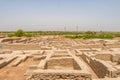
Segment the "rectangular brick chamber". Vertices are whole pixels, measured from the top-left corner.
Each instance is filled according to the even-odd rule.
[[[70,56],[67,51],[63,51],[65,50],[61,51],[55,51],[53,52],[56,53],[51,56],[52,58],[55,57],[53,58],[58,57],[70,57]]]
[[[38,69],[31,71],[33,72],[28,75],[30,75],[27,80],[91,80],[91,74],[88,73],[83,71],[81,68],[74,59],[75,58],[69,57],[59,57],[55,58],[50,58],[48,61],[47,59],[44,67],[44,69]]]
[[[44,69],[48,69],[61,70],[81,70],[80,66],[79,66],[73,58],[69,57],[61,57],[57,58],[52,58],[46,62],[46,68]]]

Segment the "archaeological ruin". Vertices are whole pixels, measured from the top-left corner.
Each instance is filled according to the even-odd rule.
[[[55,36],[40,36],[42,37],[30,38],[16,38],[18,37],[12,38],[0,38],[0,45],[2,46],[0,49],[0,80],[120,80],[120,40],[113,39],[109,40],[105,39],[90,39],[86,40],[78,39],[68,39],[63,37]]]

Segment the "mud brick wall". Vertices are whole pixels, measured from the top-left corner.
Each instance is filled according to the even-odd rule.
[[[33,56],[33,60],[41,60],[46,58],[46,55],[42,55],[38,56]]]
[[[80,66],[79,65],[76,61],[73,61],[74,69],[77,70],[81,70]]]
[[[58,80],[56,79],[61,80],[63,79],[64,80],[92,80],[91,77],[91,75],[87,75],[76,73],[44,73],[46,74],[42,73],[34,73],[36,74],[32,74],[27,80]]]
[[[0,44],[3,46],[3,49],[18,50],[40,50],[40,46],[37,44]]]
[[[3,60],[0,62],[0,69],[6,65],[7,65],[7,62]]]
[[[118,62],[118,61],[120,58],[120,54],[115,54],[113,55],[112,56],[112,62]]]
[[[90,66],[91,65],[93,69],[100,78],[103,78],[108,75],[106,74],[109,74],[109,71],[107,67],[103,64],[97,60],[93,59],[95,60],[91,60],[90,62]]]
[[[116,48],[120,47],[120,45],[118,44],[108,44],[106,45],[110,47],[108,48]]]
[[[1,49],[0,52],[0,54],[11,54],[12,52],[12,50],[6,49]]]
[[[112,57],[112,55],[110,54],[98,54],[94,56],[96,57],[95,58],[107,61],[111,61]]]
[[[104,61],[90,57],[89,55],[84,53],[83,55],[82,53],[82,57],[91,67],[100,78],[104,78],[105,76],[110,77],[116,77],[116,69],[115,69],[110,65],[108,64]]]
[[[101,79],[92,79],[95,80],[120,80],[120,78],[103,78]]]
[[[1,61],[0,64],[0,68],[1,68],[5,66],[18,57],[16,56],[12,56],[8,57],[8,58]]]

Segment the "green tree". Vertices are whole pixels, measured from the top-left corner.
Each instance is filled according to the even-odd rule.
[[[25,34],[23,30],[19,29],[19,31],[18,29],[16,33],[15,31],[15,36],[20,37],[24,36]]]

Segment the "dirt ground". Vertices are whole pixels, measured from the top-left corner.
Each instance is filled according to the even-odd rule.
[[[20,63],[17,67],[12,67],[11,65],[14,61],[9,64],[3,68],[1,69],[0,70],[0,80],[25,80],[25,76],[24,75],[26,71],[29,67],[29,65],[36,64],[40,63],[38,62],[40,61],[33,61],[33,59],[32,58],[28,58],[25,62]],[[32,63],[31,64],[31,62],[32,62]]]

